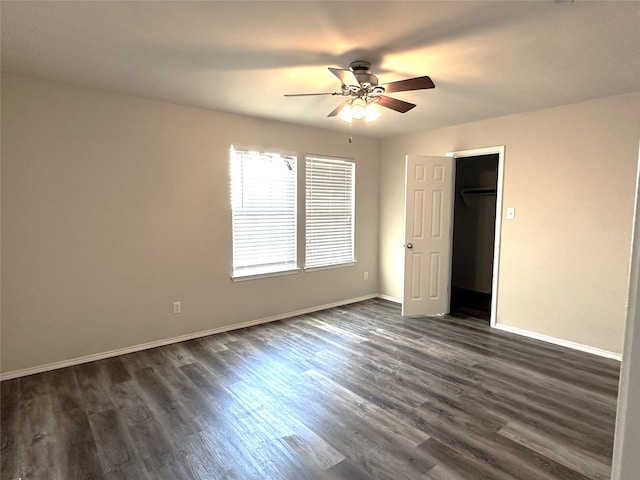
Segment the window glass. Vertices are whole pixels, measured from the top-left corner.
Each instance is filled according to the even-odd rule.
[[[305,268],[324,267],[354,262],[354,221],[355,165],[353,161],[324,157],[306,156],[306,200],[305,204],[306,216],[306,249]]]
[[[264,274],[297,269],[296,226],[296,160],[295,156],[264,152],[235,150],[232,146],[230,155],[231,177],[233,250],[233,277]]]

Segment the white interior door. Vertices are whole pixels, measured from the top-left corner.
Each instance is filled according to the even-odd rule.
[[[405,176],[405,220],[404,263],[404,284],[402,308],[402,315],[428,315],[448,313],[450,306],[451,255],[454,178],[454,159],[450,157],[408,156],[406,157]]]

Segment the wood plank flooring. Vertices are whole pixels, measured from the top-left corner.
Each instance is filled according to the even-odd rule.
[[[491,329],[486,322],[467,317],[401,318],[398,305],[376,299],[277,322],[3,382],[1,386],[1,480],[109,480],[300,479],[479,480],[602,480],[610,477],[619,363]]]

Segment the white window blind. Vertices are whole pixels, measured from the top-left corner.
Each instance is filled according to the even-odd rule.
[[[323,267],[348,263],[355,261],[354,248],[354,220],[355,164],[351,161],[322,157],[316,157],[306,156],[306,251],[305,268]]]
[[[296,156],[250,151],[239,151],[231,147],[231,173],[233,256],[233,276],[238,277],[287,271],[297,268],[296,229]]]

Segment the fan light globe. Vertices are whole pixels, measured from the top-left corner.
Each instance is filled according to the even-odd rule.
[[[352,118],[359,119],[363,119],[366,115],[366,101],[359,97],[352,100],[351,105],[351,114]]]
[[[346,104],[339,112],[337,115],[340,119],[347,123],[351,124],[352,122],[352,117],[351,106],[350,104]]]
[[[373,121],[381,116],[381,114],[378,109],[377,109],[373,103],[371,103],[367,105],[366,110],[366,122],[368,123],[372,121]]]

